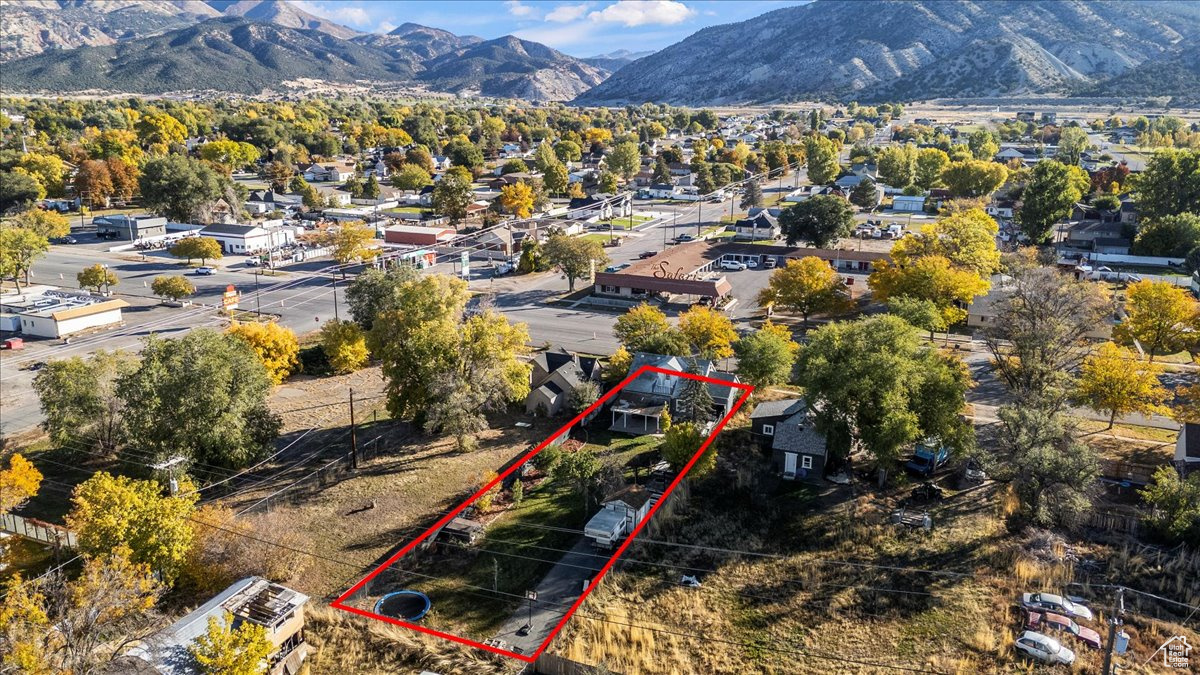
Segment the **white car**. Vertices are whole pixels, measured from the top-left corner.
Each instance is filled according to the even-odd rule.
[[[213,275],[216,271],[214,267],[203,266],[196,268],[195,273],[197,275]]]
[[[1026,630],[1017,640],[1014,645],[1017,651],[1039,661],[1050,664],[1057,664],[1072,665],[1076,657],[1073,651],[1063,646],[1056,640],[1041,633]]]
[[[746,270],[747,268],[746,264],[738,261],[727,260],[721,262],[721,269],[729,271],[739,271]]]
[[[752,259],[745,261],[744,265],[748,268],[752,269],[756,269],[759,265],[756,260]]]
[[[1021,604],[1026,609],[1043,612],[1050,612],[1076,618],[1081,618],[1085,620],[1093,620],[1093,614],[1089,608],[1077,602],[1073,602],[1059,595],[1047,593],[1026,593],[1022,595]]]

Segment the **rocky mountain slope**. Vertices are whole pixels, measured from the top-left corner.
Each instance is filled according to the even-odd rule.
[[[67,49],[83,46],[110,45],[122,40],[151,35],[191,25],[220,15],[219,11],[198,0],[109,0],[105,2],[84,2],[80,0],[0,0],[0,62],[55,49]]]
[[[609,73],[541,44],[506,36],[442,55],[428,62],[419,78],[438,90],[466,94],[537,100],[569,100],[603,81]]]
[[[362,34],[360,32],[303,11],[293,4],[276,0],[210,0],[207,4],[227,16],[235,16],[285,27],[317,30],[346,40]]]
[[[630,64],[576,100],[585,104],[620,104],[650,101],[683,104],[784,101],[823,98],[870,100],[1011,95],[1019,93],[1062,93],[1106,81],[1148,63],[1174,59],[1200,36],[1200,4],[1157,0],[881,0],[869,3],[852,0],[818,0],[810,4],[780,9],[744,22],[704,29],[651,57]]]
[[[306,78],[343,82],[358,80],[410,80],[414,73],[402,62],[384,57],[376,50],[317,31],[292,29],[225,16],[164,34],[109,45],[48,52],[5,63],[5,91],[44,91],[62,92],[100,90],[137,93],[160,93],[168,91],[213,90],[254,94],[266,89],[281,91],[285,81]]]
[[[222,17],[161,34],[100,46],[88,46],[67,50],[53,50],[4,63],[4,91],[9,92],[71,92],[100,90],[114,92],[147,93],[212,90],[251,94],[288,89],[287,83],[305,79],[342,83],[367,82],[422,84],[433,90],[541,100],[567,100],[604,80],[608,73],[539,44],[508,37],[485,42],[411,24],[397,35],[357,37],[349,41],[317,29],[293,28],[236,17]]]

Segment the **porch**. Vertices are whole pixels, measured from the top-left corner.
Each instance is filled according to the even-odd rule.
[[[612,420],[610,431],[636,435],[656,434],[662,433],[661,424],[661,418],[665,405],[639,405],[626,400],[620,400],[611,408]]]

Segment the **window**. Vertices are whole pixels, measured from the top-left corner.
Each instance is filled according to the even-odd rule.
[[[762,434],[766,436],[773,436],[774,432],[774,425],[764,424],[762,427]]]
[[[808,455],[801,455],[801,468],[808,470],[808,469],[812,469],[813,461],[812,456]]]

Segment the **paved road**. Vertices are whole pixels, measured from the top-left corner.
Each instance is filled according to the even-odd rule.
[[[35,373],[25,368],[36,362],[87,355],[96,349],[136,349],[149,334],[178,335],[200,326],[221,327],[229,322],[215,307],[230,284],[242,292],[242,309],[254,310],[259,305],[264,313],[279,315],[281,323],[301,332],[311,331],[335,316],[333,280],[332,275],[296,269],[275,277],[261,277],[258,295],[255,291],[255,276],[240,263],[209,276],[187,275],[197,289],[192,306],[168,309],[149,293],[149,285],[155,276],[162,274],[179,274],[187,272],[165,254],[142,256],[130,253],[118,254],[67,246],[57,246],[34,266],[31,282],[74,287],[75,274],[84,267],[99,262],[109,265],[120,281],[113,291],[132,305],[123,312],[126,325],[71,339],[70,345],[57,340],[30,340],[22,352],[0,352],[0,435],[18,433],[37,425],[43,419],[31,385]],[[337,315],[345,315],[343,290],[346,284],[339,280]],[[306,264],[309,268],[329,266],[329,261]]]

